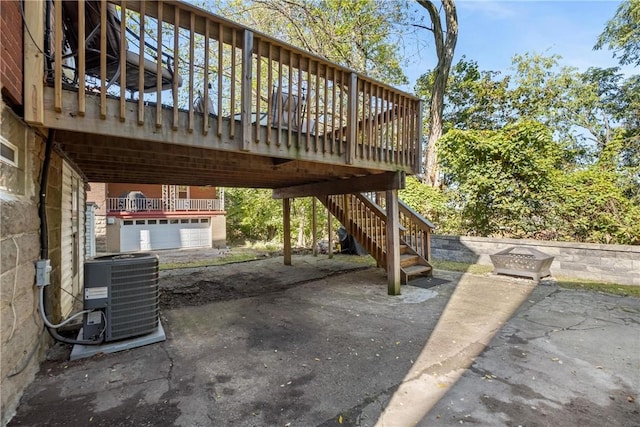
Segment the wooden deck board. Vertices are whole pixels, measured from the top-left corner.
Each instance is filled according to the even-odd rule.
[[[100,118],[100,97],[88,98],[85,115],[78,115],[77,94],[72,91],[63,91],[62,113],[58,113],[52,108],[54,96],[53,88],[44,88],[45,106],[44,125],[57,130],[56,139],[65,154],[78,165],[88,179],[93,181],[165,183],[169,181],[176,184],[238,186],[271,188],[320,182],[333,179],[363,176],[397,170],[410,172],[409,168],[385,164],[378,161],[358,159],[348,166],[344,154],[308,151],[304,147],[305,134],[300,135],[302,147],[298,148],[298,132],[291,132],[292,144],[252,144],[249,152],[243,142],[240,122],[225,118],[221,120],[223,128],[218,132],[218,120],[209,120],[210,130],[206,134],[202,132],[204,119],[202,114],[195,114],[194,132],[187,131],[188,112],[180,112],[177,131],[172,127],[174,109],[162,109],[163,127],[156,127],[156,107],[152,105],[145,106],[143,125],[138,124],[138,102],[127,101],[124,122],[120,118],[120,101],[116,98],[106,100],[106,117]],[[261,141],[266,141],[267,126],[260,126]],[[281,137],[285,140],[290,137],[288,131],[283,128]],[[230,126],[236,126],[235,137],[231,138]]]

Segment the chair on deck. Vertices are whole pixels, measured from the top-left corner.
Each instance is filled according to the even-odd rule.
[[[85,74],[100,79],[100,50],[101,24],[101,5],[99,1],[85,1]],[[107,30],[106,39],[106,80],[111,84],[120,84],[122,72],[120,62],[120,20],[114,4],[108,3],[106,13]],[[76,64],[74,83],[78,85],[77,67],[79,43],[78,38],[78,9],[77,2],[69,1],[62,1],[62,13],[65,26],[64,35],[67,47],[70,52],[64,55],[65,60],[73,56]],[[130,93],[139,92],[138,82],[140,63],[140,54],[130,51],[125,45],[126,65],[126,88]],[[162,90],[172,89],[174,79],[178,79],[178,86],[182,84],[182,79],[175,71],[174,57],[164,53],[161,59],[162,63],[161,82]],[[144,84],[141,92],[155,92],[157,85],[157,64],[158,58],[154,56],[154,60],[143,58]],[[138,38],[132,31],[126,30],[130,36]],[[155,50],[155,46],[145,43],[146,47]]]
[[[284,129],[290,128],[297,131],[300,126],[303,133],[309,132],[313,133],[315,125],[313,119],[310,124],[304,118],[306,111],[306,100],[304,94],[302,96],[302,102],[300,102],[300,96],[295,94],[290,94],[274,87],[271,99],[271,111],[270,126],[279,126]],[[300,107],[302,110],[299,112]]]

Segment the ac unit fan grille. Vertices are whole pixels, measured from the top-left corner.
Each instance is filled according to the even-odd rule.
[[[138,259],[134,262],[114,263],[111,270],[110,303],[108,313],[107,340],[116,340],[128,338],[153,332],[157,328],[159,308],[158,273],[158,257],[150,257],[145,259]]]

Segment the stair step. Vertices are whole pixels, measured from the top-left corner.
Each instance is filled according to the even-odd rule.
[[[404,268],[416,265],[419,261],[420,257],[418,255],[410,254],[402,254],[400,257],[400,266]]]
[[[408,245],[402,244],[400,246],[400,253],[401,255],[406,254],[408,253],[409,249]]]
[[[433,269],[429,266],[419,265],[415,265],[409,267],[403,268],[403,270],[407,276],[412,276],[417,275],[429,272]]]

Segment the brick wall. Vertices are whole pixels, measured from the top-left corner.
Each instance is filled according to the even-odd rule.
[[[2,95],[11,102],[15,106],[22,105],[23,69],[23,38],[22,21],[19,0],[1,0],[0,5],[0,86],[2,88]]]
[[[101,183],[89,183],[89,188],[87,191],[86,198],[87,202],[92,202],[96,204],[95,212],[96,216],[101,215],[103,216],[106,215],[106,188],[107,184]]]
[[[640,246],[593,244],[570,242],[543,241],[523,239],[499,239],[475,237],[432,235],[431,239],[432,259],[437,260],[445,260],[492,265],[489,255],[514,246],[531,247],[555,257],[550,271],[553,275],[640,286]]]

